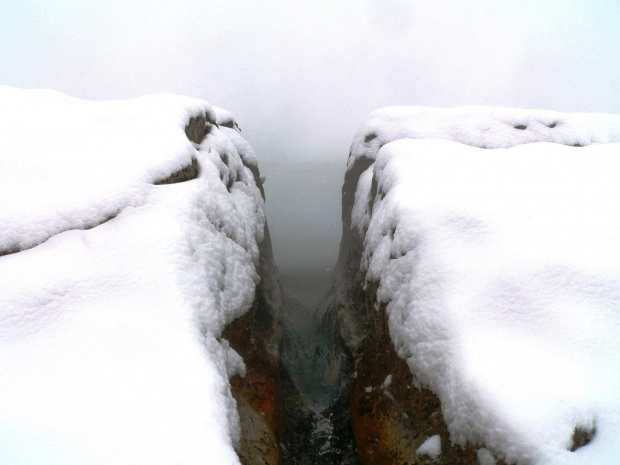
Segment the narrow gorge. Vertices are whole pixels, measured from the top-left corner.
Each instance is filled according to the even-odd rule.
[[[440,134],[444,140],[485,149],[503,149],[528,143],[551,142],[559,146],[580,147],[614,141],[618,136],[617,130],[598,129],[576,115],[503,109],[489,110],[473,109],[433,110],[402,107],[398,112],[377,112],[370,117],[353,140],[342,190],[342,239],[332,287],[315,309],[307,308],[285,289],[282,295],[281,308],[283,335],[280,347],[282,388],[287,429],[280,447],[284,464],[453,464],[556,463],[520,452],[475,435],[459,435],[453,412],[448,411],[446,419],[438,393],[432,390],[432,375],[416,375],[403,350],[395,346],[389,321],[390,312],[385,287],[372,271],[373,254],[385,254],[380,260],[384,269],[420,246],[397,233],[399,217],[393,217],[380,232],[386,245],[371,250],[368,228],[392,184],[380,185],[380,172],[373,168],[380,149],[392,141],[424,139]],[[590,443],[597,429],[592,424],[576,422],[566,436],[562,448],[569,454]]]

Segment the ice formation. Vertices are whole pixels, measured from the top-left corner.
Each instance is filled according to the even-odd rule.
[[[350,170],[363,159],[368,167],[358,180],[350,227],[364,239],[361,267],[367,282],[378,282],[377,303],[386,303],[391,338],[400,357],[406,360],[416,383],[437,393],[452,441],[462,445],[468,441],[486,446],[481,458],[491,464],[494,456],[517,464],[616,464],[620,454],[620,182],[620,117],[608,115],[566,114],[520,110],[472,108],[444,110],[403,107],[376,111],[355,137],[349,162]],[[575,444],[582,435],[594,437],[587,445]]]
[[[258,277],[256,270],[265,222],[264,205],[252,171],[257,167],[254,154],[235,129],[216,125],[218,119],[235,122],[228,114],[219,115],[204,101],[165,94],[123,101],[87,102],[49,91],[0,87],[0,199],[0,405],[0,462],[13,464],[239,464],[234,446],[239,437],[238,416],[227,378],[244,370],[243,361],[220,336],[224,327],[251,306]]]

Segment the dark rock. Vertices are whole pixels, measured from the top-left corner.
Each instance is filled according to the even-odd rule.
[[[196,158],[192,158],[191,164],[189,164],[165,178],[154,182],[155,185],[163,185],[184,182],[189,181],[195,179],[199,176],[199,164]]]
[[[185,127],[185,132],[188,139],[196,144],[200,144],[208,133],[210,128],[207,124],[206,115],[200,115],[190,119]]]
[[[587,428],[578,426],[574,429],[571,441],[571,445],[569,450],[573,452],[579,448],[584,446],[588,444],[593,438],[596,432],[596,427]]]

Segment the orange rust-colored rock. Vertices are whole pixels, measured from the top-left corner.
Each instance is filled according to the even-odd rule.
[[[430,463],[429,459],[415,456],[417,449],[430,437],[438,434],[441,438],[442,454],[433,464],[477,465],[477,446],[469,444],[464,448],[451,444],[447,427],[442,415],[440,401],[430,390],[416,388],[413,384],[413,377],[405,361],[399,358],[390,339],[384,305],[376,312],[371,304],[367,304],[369,332],[364,341],[350,393],[351,417],[360,463],[364,465],[407,465]]]
[[[260,304],[256,301],[250,311],[234,321],[225,329],[223,336],[243,359],[246,366],[246,377],[235,376],[231,379],[232,393],[236,400],[241,422],[241,441],[238,453],[241,463],[245,465],[280,465],[281,459],[280,444],[284,436],[286,426],[283,408],[282,388],[279,373],[279,360],[266,348],[268,337],[263,328],[256,324],[255,318]]]

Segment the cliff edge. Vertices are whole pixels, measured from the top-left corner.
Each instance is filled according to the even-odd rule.
[[[620,192],[616,179],[620,169],[620,116],[562,113],[496,108],[433,109],[418,107],[393,107],[373,112],[353,140],[343,187],[343,231],[337,275],[340,332],[357,365],[351,380],[351,419],[361,464],[463,463],[560,464],[613,463],[620,454],[617,429],[620,407],[617,371],[619,331],[620,251]]]
[[[49,91],[0,87],[0,125],[4,130],[0,143],[0,366],[0,455],[2,463],[55,464],[198,464],[279,463],[278,441],[284,427],[278,374],[279,356],[278,284],[276,280],[256,158],[230,115],[200,100],[170,95],[157,95],[122,101],[88,102]],[[269,442],[269,449],[257,454],[248,444],[256,440]],[[260,391],[260,404],[246,385]]]

